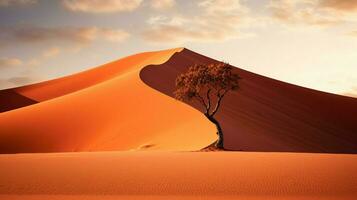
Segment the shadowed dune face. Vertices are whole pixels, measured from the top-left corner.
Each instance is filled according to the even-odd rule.
[[[0,113],[19,108],[31,105],[37,103],[37,101],[31,99],[16,92],[16,91],[12,89],[9,89],[5,90],[1,90],[0,93]]]
[[[325,93],[289,84],[265,77],[237,68],[236,72],[242,77],[240,88],[237,92],[228,93],[223,101],[221,109],[217,114],[217,119],[222,123],[225,140],[225,148],[233,150],[258,151],[280,151],[303,152],[357,153],[357,99]],[[185,49],[183,51],[175,53],[168,62],[157,66],[147,66],[141,71],[140,76],[143,81],[150,86],[172,97],[175,86],[175,80],[177,76],[187,70],[189,66],[196,64],[209,64],[217,61]],[[187,102],[198,110],[203,110],[197,103]]]
[[[16,89],[21,94],[41,102],[39,103],[18,109],[0,113],[0,153],[37,152],[92,151],[121,150],[197,150],[214,141],[215,137],[214,128],[200,113],[186,105],[167,96],[149,87],[140,80],[139,73],[143,67],[152,64],[160,64],[168,60],[174,53],[182,49],[170,50],[137,54],[97,68],[64,78]]]

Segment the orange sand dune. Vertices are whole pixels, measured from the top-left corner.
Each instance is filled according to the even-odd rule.
[[[0,91],[0,112],[11,110],[47,100],[68,94],[94,85],[121,75],[131,70],[135,70],[139,66],[143,67],[146,64],[150,64],[146,60],[152,57],[152,53],[142,53],[130,56],[124,58],[98,67],[72,75],[56,79],[34,84],[11,89],[3,90]],[[167,56],[164,56],[162,61],[164,61]],[[176,49],[178,52],[180,49]]]
[[[183,49],[170,50],[137,54],[102,66],[98,68],[60,79],[15,89],[19,93],[24,96],[40,102],[36,104],[2,113],[0,113],[0,153],[33,152],[91,151],[146,149],[195,150],[203,147],[215,139],[214,127],[198,112],[186,105],[154,90],[142,82],[139,77],[140,70],[146,65],[163,63],[175,53]]]
[[[158,199],[277,199],[281,200],[290,199],[343,199],[354,200],[357,195],[357,175],[355,171],[357,167],[357,155],[285,153],[249,153],[227,152],[196,153],[190,152],[127,152],[85,153],[81,153],[0,155],[0,199]]]
[[[293,85],[265,77],[237,68],[236,72],[242,77],[240,91],[228,93],[223,101],[221,110],[217,114],[217,118],[221,121],[225,139],[225,148],[234,150],[255,151],[275,151],[353,153],[357,153],[357,99],[317,91]],[[191,65],[201,63],[213,63],[217,61],[186,49],[171,57],[169,61],[161,65],[144,67],[140,75],[142,80],[150,86],[172,97],[175,86],[175,79],[177,75],[183,72]],[[201,111],[202,106],[195,104],[190,104]]]

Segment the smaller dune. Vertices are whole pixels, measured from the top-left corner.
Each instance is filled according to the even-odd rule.
[[[12,110],[23,107],[31,105],[36,103],[38,102],[18,93],[15,90],[11,89],[6,89],[8,90],[4,90],[0,91],[0,113]]]

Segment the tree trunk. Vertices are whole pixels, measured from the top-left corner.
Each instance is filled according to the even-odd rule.
[[[216,144],[215,144],[218,149],[224,149],[224,139],[222,129],[219,123],[213,116],[205,115],[209,120],[210,121],[215,124],[216,128],[217,128],[217,132],[218,138]]]

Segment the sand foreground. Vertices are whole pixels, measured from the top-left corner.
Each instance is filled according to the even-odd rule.
[[[357,193],[357,155],[333,154],[276,153],[217,152],[99,152],[97,153],[69,153],[0,155],[0,199],[96,199],[236,199],[299,199],[356,199]]]

